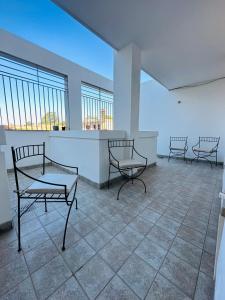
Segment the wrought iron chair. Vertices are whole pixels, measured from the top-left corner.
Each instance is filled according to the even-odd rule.
[[[212,160],[209,159],[211,158],[215,158],[215,163],[217,166],[217,155],[220,138],[221,137],[199,137],[198,141],[199,142],[192,147],[193,154],[196,156],[192,159],[191,163],[192,162],[195,160],[199,161],[199,159],[203,159],[209,162],[212,168]]]
[[[108,182],[108,189],[110,184],[110,175],[113,173],[120,173],[126,180],[120,187],[117,194],[117,200],[119,200],[119,196],[122,188],[130,181],[132,181],[137,180],[142,182],[144,186],[145,192],[146,194],[146,186],[143,180],[139,176],[143,173],[147,166],[147,158],[138,153],[134,146],[134,139],[116,139],[112,140],[108,140],[109,165]],[[116,154],[112,152],[114,148],[119,148],[128,149],[127,153],[129,157],[128,159],[119,159],[115,157]],[[111,171],[112,166],[117,171]]]
[[[21,146],[16,148],[12,147],[12,155],[14,168],[16,187],[16,191],[18,202],[18,208],[17,212],[18,222],[18,251],[22,250],[21,249],[21,218],[30,208],[33,204],[39,202],[44,203],[45,207],[45,212],[47,212],[47,203],[60,203],[65,202],[65,204],[69,206],[64,230],[62,250],[65,251],[65,242],[68,222],[72,206],[76,199],[76,210],[77,208],[77,199],[75,196],[77,187],[78,175],[78,167],[69,166],[59,163],[53,160],[46,156],[45,151],[45,143],[42,144]],[[35,156],[42,156],[42,174],[39,178],[35,178],[26,173],[22,169],[18,167],[18,162],[24,159]],[[74,169],[74,174],[55,174],[45,173],[46,161],[48,161],[59,166]],[[19,174],[20,174],[34,181],[28,187],[24,189],[20,189],[20,183]],[[21,207],[21,200],[28,199],[29,203],[24,210]],[[71,200],[68,199],[73,190],[73,192]]]
[[[171,157],[183,157],[184,161],[186,160],[186,153],[188,149],[187,143],[188,137],[170,137],[170,143],[169,147],[170,153],[169,151],[168,161],[169,161]]]

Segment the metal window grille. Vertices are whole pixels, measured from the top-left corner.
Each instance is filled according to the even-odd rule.
[[[82,83],[81,88],[82,115],[82,126],[83,130],[113,130],[113,94],[109,91],[100,88],[86,83]]]
[[[39,66],[22,61],[0,53],[0,124],[5,126],[6,129],[11,130],[52,130],[54,126],[58,126],[60,130],[64,126],[66,126],[65,113],[65,103],[68,103],[68,97],[67,80],[66,76],[45,69]]]

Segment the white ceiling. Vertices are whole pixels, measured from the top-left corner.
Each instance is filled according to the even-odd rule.
[[[142,68],[151,76],[160,82],[169,89],[203,82],[220,78],[225,76],[225,0],[66,0],[52,0],[58,5],[116,49],[118,50],[132,42],[139,46],[142,51]]]

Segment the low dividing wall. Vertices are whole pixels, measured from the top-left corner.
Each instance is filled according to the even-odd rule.
[[[46,153],[55,160],[65,164],[78,166],[80,175],[98,186],[103,185],[108,179],[108,139],[118,139],[127,137],[125,131],[118,131],[115,130],[111,131],[67,131],[63,132],[33,131],[6,131],[6,135],[7,145],[2,147],[3,152],[5,152],[6,164],[6,169],[12,169],[13,167],[11,151],[11,145],[16,147],[22,145],[46,143]],[[157,132],[150,131],[142,132],[139,132],[134,136],[136,149],[143,155],[148,158],[148,165],[156,164],[157,140]],[[37,165],[42,163],[41,157],[33,157],[21,161],[20,166],[28,166]],[[126,153],[120,148],[117,152],[118,157],[124,158]],[[115,174],[111,178],[119,176],[119,174]]]
[[[108,147],[107,143],[108,139],[125,138],[125,131],[70,131],[68,132],[51,132],[49,139],[49,148],[51,156],[56,160],[66,164],[71,164],[79,167],[79,174],[98,186],[100,187],[106,183],[108,179]],[[157,132],[139,132],[135,137],[136,148],[140,153],[148,158],[148,164],[154,164],[156,160],[157,136]],[[125,154],[122,149],[118,149],[117,155],[121,158],[123,158]],[[114,177],[121,175],[114,174]]]

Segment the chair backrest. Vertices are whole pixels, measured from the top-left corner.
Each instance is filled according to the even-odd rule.
[[[14,171],[17,190],[19,190],[19,186],[18,173],[19,172],[25,175],[25,173],[21,170],[20,169],[17,165],[18,162],[27,158],[37,156],[42,156],[42,171],[44,175],[45,171],[45,143],[41,144],[31,145],[20,146],[16,148],[12,147],[11,146]],[[26,176],[30,177],[27,174],[26,175]]]
[[[45,143],[41,144],[31,145],[22,146],[16,147],[18,148],[11,147],[12,151],[12,153],[13,163],[17,164],[17,162],[23,160],[23,159],[35,156],[44,156],[45,154]]]
[[[134,146],[134,139],[114,139],[112,140],[108,140],[108,146],[109,150],[111,148],[121,147],[126,148],[128,147],[133,148]]]
[[[199,137],[199,146],[200,148],[202,144],[206,145],[212,148],[218,148],[219,143],[220,139],[220,137]]]
[[[114,160],[116,154],[111,152],[113,151],[112,150],[117,148],[123,150],[123,149],[127,149],[128,151],[125,153],[130,156],[133,157],[134,149],[134,139],[111,139],[113,140],[108,140],[108,145],[109,159],[113,158]],[[122,155],[123,157],[124,153],[120,153],[120,155]]]
[[[179,146],[179,147],[183,146],[183,148],[187,146],[187,142],[188,138],[187,136],[185,137],[178,137],[170,136],[170,147],[175,146],[173,147]]]

